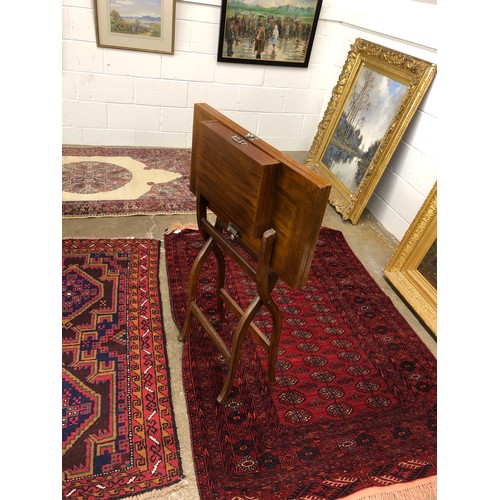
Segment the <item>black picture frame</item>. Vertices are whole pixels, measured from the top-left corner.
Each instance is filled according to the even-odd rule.
[[[290,0],[283,6],[277,7],[271,6],[271,0],[260,0],[257,4],[248,2],[244,0],[222,0],[217,62],[239,63],[297,67],[308,67],[309,61],[322,3],[322,0],[306,0],[310,7],[304,8],[304,1]],[[264,43],[259,43],[256,39],[260,26],[264,26],[259,30],[264,32]]]

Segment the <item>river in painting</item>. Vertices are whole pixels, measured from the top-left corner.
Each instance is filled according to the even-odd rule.
[[[363,66],[360,71],[335,129],[322,158],[323,163],[346,187],[350,192],[355,193],[367,171],[397,111],[407,90],[406,85],[381,74],[370,68]]]
[[[341,148],[330,142],[322,161],[328,166],[330,170],[351,192],[355,192],[361,181],[366,171],[362,157],[353,155],[352,153]]]

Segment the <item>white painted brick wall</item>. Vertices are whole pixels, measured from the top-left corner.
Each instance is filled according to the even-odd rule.
[[[81,101],[90,101],[110,103],[130,103],[134,101],[134,82],[130,78],[119,76],[108,75],[88,73],[75,73],[75,84],[76,94]]]
[[[302,90],[289,89],[286,94],[286,100],[284,108],[284,112],[307,114],[319,114],[321,110],[324,93],[323,91],[310,89],[306,93]]]
[[[108,104],[108,122],[109,128],[129,130],[156,131],[160,131],[160,122],[161,108],[153,106],[144,106],[129,104]]]
[[[250,85],[253,86],[259,86],[263,88],[274,87],[271,85],[264,85],[265,77],[268,72],[267,67],[265,70],[262,66],[246,65],[237,65],[230,63],[221,63],[216,65],[215,70],[215,81],[219,83],[233,84],[239,86],[244,82],[243,88]]]
[[[82,130],[82,143],[85,144],[99,145],[106,146],[106,145],[113,146],[120,146],[124,144],[134,144],[136,139],[137,132],[132,130],[114,129],[108,128],[103,130],[101,129],[94,129],[86,128]]]
[[[108,74],[122,75],[132,78],[143,78],[160,79],[161,75],[162,59],[156,54],[137,51],[132,51],[117,49],[107,49],[97,49],[102,53],[104,62],[104,72]]]
[[[62,106],[62,123],[63,127],[70,128],[70,127],[97,128],[105,129],[107,126],[107,104],[82,101],[63,101]]]
[[[177,108],[169,107],[167,108],[162,108],[161,120],[161,124],[160,128],[162,132],[169,132],[184,133],[188,130],[191,130],[193,123],[193,112],[192,108],[182,107]]]
[[[286,91],[285,89],[281,89],[256,87],[246,87],[239,90],[238,109],[244,111],[272,112],[273,113],[283,111],[285,101]]]
[[[263,83],[261,83],[264,87],[279,88],[306,89],[310,88],[311,82],[311,75],[312,71],[303,71],[294,75],[294,78],[290,78],[290,72],[289,68],[283,67],[277,67],[269,70],[269,68],[262,72],[263,79]],[[312,67],[311,62],[309,67]]]
[[[137,131],[137,140],[142,146],[151,147],[156,147],[185,148],[190,146],[191,142],[191,135],[186,133],[157,132],[143,131]]]
[[[205,102],[216,109],[225,111],[230,110],[236,110],[237,106],[239,87],[235,85],[228,85],[213,83],[189,83],[188,102],[188,107],[193,107],[196,102]]]
[[[162,62],[162,78],[166,80],[178,80],[186,82],[213,82],[216,69],[216,55],[211,55],[187,52],[181,52],[174,58],[164,58]]]
[[[85,72],[101,74],[104,73],[104,66],[102,54],[102,50],[95,47],[92,43],[73,41],[65,41],[64,39],[62,46],[63,52],[63,56],[62,60],[63,64],[63,71]]]
[[[210,24],[203,22],[193,22],[191,32],[191,51],[208,54],[216,54],[218,46],[219,28],[218,24]]]
[[[223,113],[232,120],[239,124],[246,129],[256,134],[258,127],[259,114],[255,113],[235,111],[233,110],[228,110]]]
[[[260,131],[259,134],[262,138],[268,137],[273,138],[285,137],[290,138],[295,138],[301,135],[302,128],[303,116],[298,114],[271,113],[267,114],[262,114],[259,120],[258,130]]]
[[[294,68],[217,62],[221,0],[177,0],[176,11],[174,55],[96,47],[93,0],[62,0],[62,122],[63,144],[73,144],[190,147],[193,105],[197,102],[206,102],[282,151],[305,151],[309,150],[351,45],[358,36],[432,62],[436,61],[436,3],[405,0],[380,0],[375,4],[370,0],[324,0],[308,68]],[[416,214],[436,178],[439,137],[437,133],[437,104],[434,89],[440,83],[437,77],[430,91],[422,103],[368,205],[369,210],[396,237],[401,238]]]
[[[166,80],[158,80],[135,78],[135,103],[159,107],[165,106],[170,107],[186,107],[188,95],[188,84],[185,82],[181,82]]]

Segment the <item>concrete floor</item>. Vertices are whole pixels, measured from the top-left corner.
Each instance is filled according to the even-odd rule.
[[[437,351],[436,341],[432,335],[398,295],[384,277],[383,270],[398,243],[396,239],[385,230],[366,209],[356,225],[342,221],[341,217],[331,206],[327,206],[323,222],[324,226],[342,231],[350,247],[385,293],[389,296],[396,307],[435,356]],[[182,383],[181,366],[182,343],[177,340],[178,331],[173,322],[170,309],[164,249],[162,244],[161,251],[160,276],[164,321],[168,349],[167,350],[171,379],[172,395],[180,445],[184,479],[178,484],[166,489],[145,493],[139,499],[166,498],[170,500],[185,499],[194,500],[199,499],[191,454],[189,427]],[[64,219],[62,225],[62,238],[119,238],[123,237],[150,238],[163,241],[163,235],[166,229],[178,223],[183,224],[195,223],[197,218],[193,215],[172,215],[138,216]],[[290,154],[295,157],[300,160],[299,154]]]

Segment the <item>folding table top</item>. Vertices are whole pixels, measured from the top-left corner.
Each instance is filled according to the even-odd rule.
[[[190,180],[190,190],[195,194],[200,193],[207,199],[209,208],[227,224],[236,223],[242,243],[258,256],[263,231],[272,227],[277,233],[271,263],[272,270],[293,288],[300,288],[306,284],[317,240],[322,223],[331,187],[330,183],[313,171],[254,135],[205,103],[195,103],[194,108],[192,158]]]

